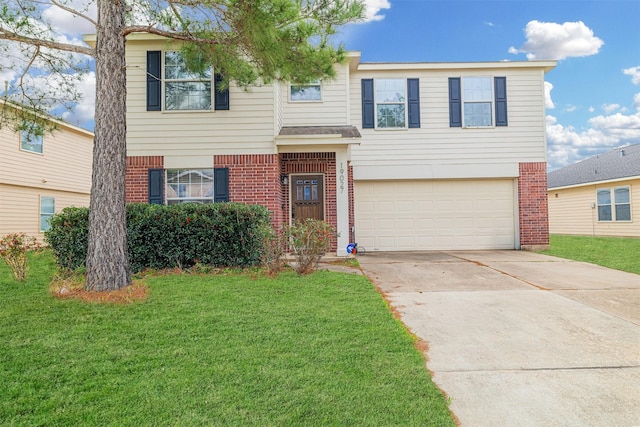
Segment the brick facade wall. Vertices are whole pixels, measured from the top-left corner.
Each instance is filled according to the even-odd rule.
[[[132,156],[126,158],[126,202],[148,202],[148,169],[163,168],[163,156]]]
[[[546,162],[534,162],[530,163],[520,163],[519,170],[518,190],[519,210],[520,242],[521,248],[527,250],[548,248],[549,244],[548,206],[547,191],[547,181]]]
[[[289,185],[282,184],[280,176],[301,173],[316,173],[324,175],[325,207],[326,221],[337,229],[336,159],[335,153],[286,153],[269,155],[215,155],[212,159],[212,165],[217,168],[229,168],[229,191],[230,201],[249,204],[261,204],[269,210],[273,225],[277,228],[289,222]],[[127,188],[127,202],[148,202],[148,169],[164,168],[163,156],[136,156],[127,158],[126,184]],[[350,215],[349,220],[351,230],[353,226],[353,174],[352,167],[348,166],[348,183]],[[333,250],[337,249],[337,239],[333,243]]]
[[[325,220],[336,229],[337,229],[336,159],[335,153],[285,153],[281,154],[281,173],[288,175],[299,173],[313,173],[324,174],[325,180],[324,184],[325,196]],[[288,187],[284,191],[284,209],[285,221],[288,221],[289,205],[289,200]],[[337,250],[337,238],[332,244],[332,250]]]
[[[279,155],[275,154],[269,155],[250,154],[248,155],[215,155],[212,160],[216,168],[229,168],[229,189],[230,201],[248,204],[261,204],[269,210],[272,220],[272,224],[276,227],[280,227],[283,223],[284,218],[282,214],[282,185],[280,179]]]

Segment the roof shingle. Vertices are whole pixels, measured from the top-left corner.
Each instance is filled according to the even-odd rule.
[[[640,144],[636,144],[614,149],[587,159],[575,164],[553,171],[548,174],[548,188],[554,188],[616,179],[636,176],[640,176]]]

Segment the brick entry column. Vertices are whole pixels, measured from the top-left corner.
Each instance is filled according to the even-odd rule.
[[[520,243],[521,249],[528,250],[532,250],[545,249],[549,247],[549,234],[548,211],[546,162],[519,163],[518,195],[519,213]]]

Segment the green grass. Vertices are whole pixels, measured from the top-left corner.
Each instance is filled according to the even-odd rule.
[[[541,253],[569,259],[597,264],[603,266],[624,271],[640,274],[640,239],[636,238],[601,237],[557,235],[550,235],[550,249]]]
[[[182,274],[147,278],[149,299],[129,305],[109,305],[52,299],[47,289],[54,267],[49,253],[32,256],[29,279],[25,284],[13,281],[6,266],[0,265],[0,425],[111,426],[158,426],[235,425],[242,426],[337,425],[390,425],[441,426],[454,425],[445,400],[432,382],[423,358],[401,323],[395,319],[371,284],[361,276],[320,271],[304,278],[287,272],[274,279],[256,275],[233,273],[204,276]]]

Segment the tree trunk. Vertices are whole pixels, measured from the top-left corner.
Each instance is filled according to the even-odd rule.
[[[120,289],[132,283],[127,248],[125,199],[126,149],[126,92],[125,39],[122,32],[125,24],[125,2],[121,0],[98,0],[98,18],[96,56],[96,92],[95,135],[93,155],[93,169],[89,219],[86,285],[86,290],[101,291]]]

